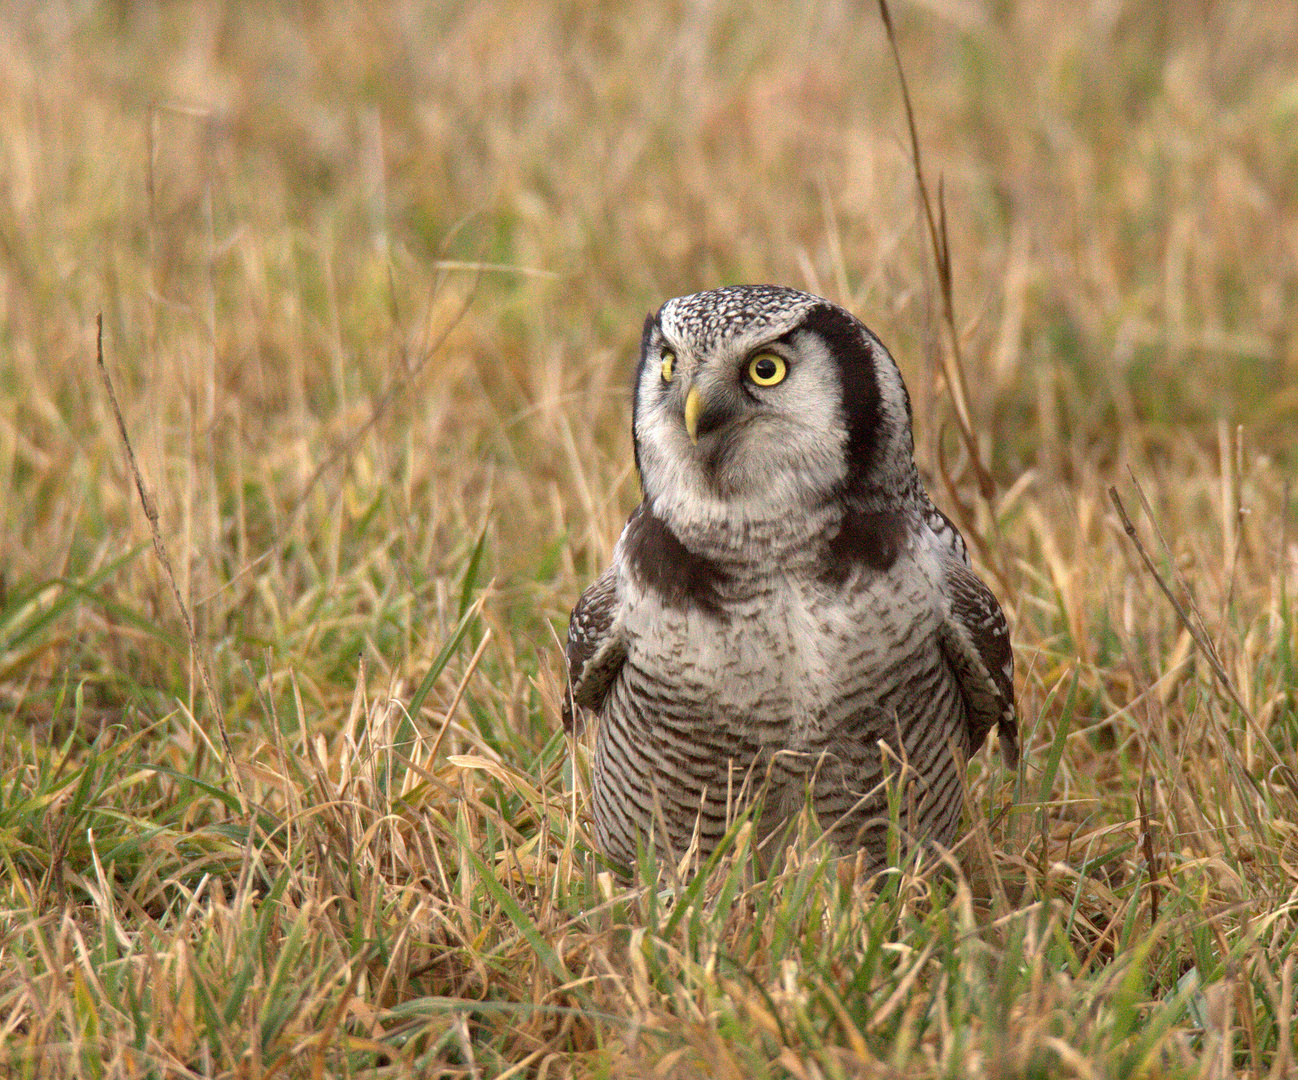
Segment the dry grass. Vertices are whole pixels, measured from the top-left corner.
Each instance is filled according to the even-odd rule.
[[[873,8],[647,4],[17,5],[0,17],[0,753],[0,1058],[8,1076],[700,1076],[1286,1076],[1294,1069],[1298,911],[1297,532],[1290,481],[1298,455],[1298,92],[1294,6],[932,2],[895,11],[930,177],[943,176],[971,413],[998,493],[978,497],[942,376],[942,328],[891,61]],[[643,312],[675,294],[746,279],[787,282],[832,296],[860,314],[897,354],[916,400],[920,458],[945,506],[987,541],[982,558],[1013,618],[1027,756],[1017,776],[982,755],[970,766],[970,835],[954,873],[896,875],[868,889],[809,842],[776,881],[745,878],[745,828],[705,876],[628,890],[600,871],[557,716],[565,612],[602,563],[634,498],[627,385]],[[191,645],[136,494],[94,355],[96,313],[104,313],[105,356],[198,645]],[[1121,529],[1110,484],[1189,620],[1185,626]],[[1190,630],[1219,657],[1219,679]]]

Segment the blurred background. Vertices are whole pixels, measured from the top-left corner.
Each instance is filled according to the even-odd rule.
[[[375,540],[349,528],[384,486],[404,573],[429,573],[493,513],[519,527],[491,549],[501,568],[536,580],[557,537],[593,567],[632,501],[626,392],[643,314],[673,295],[740,280],[785,282],[830,296],[859,314],[896,353],[916,397],[920,459],[930,471],[951,415],[940,371],[940,304],[916,193],[897,79],[874,5],[824,4],[27,4],[8,7],[0,53],[0,276],[0,559],[10,591],[55,575],[86,575],[146,536],[93,363],[94,315],[103,311],[107,357],[166,529],[186,551],[182,576],[207,627],[261,619],[250,564],[297,533],[341,568]],[[1243,453],[1289,464],[1294,447],[1298,214],[1298,9],[1273,4],[932,3],[895,10],[929,185],[944,194],[974,426],[1002,492],[1030,473],[1042,504],[1071,515],[1075,488],[1124,469],[1221,472],[1222,425],[1243,424]],[[99,614],[42,662],[99,664],[76,651],[106,648]],[[107,579],[144,601],[150,560],[132,559]],[[324,460],[311,492],[324,519],[289,512]],[[318,535],[326,518],[340,534],[333,553]]]
[[[1002,868],[1077,864],[1083,850],[1115,851],[1096,909],[1119,913],[1137,879],[1141,814],[1155,814],[1162,858],[1215,867],[1196,896],[1271,895],[1290,887],[1298,836],[1273,802],[1276,758],[1293,759],[1298,518],[1292,491],[1298,436],[1298,4],[922,0],[893,7],[929,192],[943,201],[971,426],[996,490],[984,499],[955,424],[940,293],[917,189],[899,82],[877,8],[865,2],[358,3],[7,3],[0,17],[0,710],[11,811],[6,852],[35,912],[55,912],[54,894],[97,895],[92,862],[116,842],[117,887],[143,910],[206,866],[238,866],[240,846],[154,850],[133,840],[141,820],[183,832],[234,814],[228,752],[265,806],[294,805],[310,784],[266,779],[281,728],[318,741],[322,770],[344,776],[361,698],[421,704],[412,721],[441,747],[509,767],[563,790],[566,752],[557,717],[567,610],[601,568],[638,493],[629,434],[629,384],[644,315],[670,297],[728,283],[778,281],[828,296],[860,315],[897,357],[916,403],[917,457],[938,502],[963,524],[1013,623],[1029,761],[1055,749],[1040,798],[1058,800],[1036,834],[995,836]],[[215,786],[201,791],[144,771],[95,800],[67,803],[59,769],[130,744],[122,753]],[[1238,700],[1230,703],[1111,513],[1108,485],[1118,485],[1157,566],[1215,647]],[[101,312],[104,358],[194,633],[192,645],[135,489],[95,354]],[[441,649],[474,601],[482,621],[448,654]],[[994,765],[972,768],[974,797],[994,798]],[[509,793],[498,785],[492,806],[530,836]],[[217,702],[231,743],[218,745]],[[1189,964],[1168,960],[1170,986]]]

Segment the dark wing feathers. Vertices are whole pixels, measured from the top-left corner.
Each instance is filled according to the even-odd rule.
[[[617,606],[617,577],[614,566],[610,566],[599,579],[584,592],[573,609],[570,619],[566,652],[569,672],[569,692],[565,697],[562,712],[565,731],[580,732],[579,714],[575,715],[574,707],[598,709],[626,658],[625,645],[614,626]]]
[[[997,725],[1003,759],[1012,767],[1017,765],[1019,754],[1018,729],[1014,702],[1013,657],[1008,627],[1002,610],[988,587],[964,563],[951,559],[946,564],[946,590],[950,607],[941,634],[942,646],[948,662],[955,672],[968,708],[970,733],[970,752],[977,752],[993,725]]]

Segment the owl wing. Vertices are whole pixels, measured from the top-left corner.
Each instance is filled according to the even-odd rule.
[[[1019,756],[1019,741],[1013,688],[1013,656],[1007,623],[1003,611],[988,587],[963,561],[953,557],[945,560],[947,609],[939,634],[945,658],[955,674],[967,706],[971,753],[979,749],[994,724],[998,729],[1002,757],[1009,766],[1016,767]]]
[[[966,567],[971,566],[964,539],[958,528],[944,512],[925,496],[923,510],[924,520],[939,542],[939,547],[950,557],[957,559]]]
[[[627,656],[625,643],[617,626],[618,594],[618,576],[615,564],[609,567],[580,597],[571,614],[566,651],[569,679],[569,692],[565,697],[562,709],[564,727],[567,732],[579,733],[581,729],[579,708],[599,709]]]

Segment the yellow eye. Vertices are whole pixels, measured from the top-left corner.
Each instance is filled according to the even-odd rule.
[[[664,350],[661,359],[661,372],[663,381],[668,383],[672,380],[674,369],[675,354],[669,350]]]
[[[787,374],[787,365],[783,358],[773,353],[764,352],[758,354],[751,359],[747,368],[747,374],[750,380],[758,386],[767,387],[776,385],[784,380]]]

